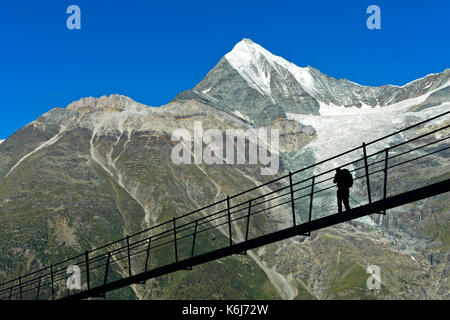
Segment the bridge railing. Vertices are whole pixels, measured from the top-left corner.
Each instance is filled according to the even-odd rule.
[[[349,169],[354,178],[354,185],[351,191],[351,206],[356,207],[429,184],[449,177],[450,160],[450,125],[442,124],[435,127],[428,125],[437,119],[447,116],[447,112],[368,143],[325,160],[320,161],[235,195],[226,197],[212,204],[105,245],[6,282],[0,285],[0,299],[58,299],[71,294],[101,286],[123,278],[188,259],[196,256],[277,231],[293,227],[337,212],[336,189],[333,179],[337,167]],[[398,136],[408,131],[408,140],[399,141]],[[81,287],[74,289],[76,283],[78,273]],[[417,128],[416,134],[409,134],[412,128]],[[72,289],[68,290],[68,280]]]

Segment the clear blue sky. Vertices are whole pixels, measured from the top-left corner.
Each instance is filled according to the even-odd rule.
[[[179,92],[194,87],[241,38],[250,38],[272,52],[300,66],[310,65],[331,76],[348,79],[364,85],[403,84],[428,74],[442,71],[449,66],[450,50],[450,1],[397,1],[364,0],[346,1],[256,0],[196,1],[80,0],[62,1],[41,0],[37,1],[2,1],[0,5],[0,99],[1,103],[0,138],[6,137],[54,107],[62,107],[83,97],[108,95],[114,93],[126,95],[144,104],[158,106],[169,102]],[[66,28],[66,8],[74,3],[81,8],[81,30],[72,31]],[[381,8],[381,30],[368,30],[366,8],[374,3]]]

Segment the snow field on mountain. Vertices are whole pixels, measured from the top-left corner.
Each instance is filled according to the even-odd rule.
[[[247,40],[243,40],[236,45],[225,57],[232,67],[237,70],[248,83],[262,94],[271,97],[270,80],[270,74],[264,68],[264,61],[260,58],[265,58],[272,68],[282,75],[283,73],[281,68],[285,69],[292,74],[297,81],[308,94],[314,96],[314,80],[308,68],[302,68],[278,56],[276,56],[257,44]]]
[[[361,108],[353,107],[348,108],[330,105],[320,102],[320,116],[288,113],[287,114],[288,119],[295,120],[304,125],[312,125],[317,132],[317,138],[312,141],[309,145],[314,151],[317,160],[320,161],[361,145],[364,142],[369,142],[393,132],[398,129],[399,125],[403,123],[408,116],[413,116],[421,118],[424,120],[449,110],[450,103],[444,103],[438,106],[430,108],[417,112],[407,112],[410,108],[423,102],[427,99],[430,94],[449,85],[449,82],[443,86],[424,95],[415,98],[402,101],[398,103],[383,107],[371,107],[364,104]],[[386,146],[375,144],[370,151],[378,150]],[[445,117],[436,121],[444,121],[450,117]],[[342,159],[337,159],[335,165],[342,161]]]

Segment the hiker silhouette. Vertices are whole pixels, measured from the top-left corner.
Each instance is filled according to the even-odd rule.
[[[337,168],[335,176],[333,182],[337,184],[337,195],[338,209],[339,213],[342,213],[342,202],[343,202],[347,212],[350,210],[349,199],[349,188],[351,188],[353,184],[353,178],[349,170]]]

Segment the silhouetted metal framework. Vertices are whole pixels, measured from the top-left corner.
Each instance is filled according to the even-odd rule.
[[[225,257],[299,235],[308,236],[313,231],[376,213],[383,215],[389,209],[450,191],[449,152],[449,127],[444,120],[449,111],[337,155],[240,193],[147,229],[108,244],[11,280],[0,285],[0,299],[83,299],[93,297],[105,297],[106,292],[134,284],[143,284],[146,280],[181,270],[192,270],[193,266]],[[353,173],[355,185],[360,184],[359,192],[364,190],[367,203],[358,206],[346,212],[323,216],[323,210],[314,211],[315,199],[323,204],[329,200],[322,195],[336,187],[332,182],[336,167],[347,167]],[[67,290],[66,283],[68,277],[67,266],[79,266],[83,285],[80,290]],[[444,163],[439,163],[431,171],[423,162],[444,159]],[[408,136],[411,128],[418,128],[419,135],[412,137]],[[121,271],[111,272],[113,264]],[[409,183],[408,190],[398,186]],[[371,153],[367,152],[370,146],[377,150]],[[402,142],[397,142],[398,135],[403,135]],[[394,191],[389,190],[389,180]],[[330,201],[336,202],[333,195]],[[252,233],[250,227],[253,223]]]

